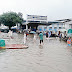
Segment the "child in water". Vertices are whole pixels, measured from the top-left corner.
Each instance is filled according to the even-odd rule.
[[[26,44],[26,33],[24,33],[24,44]]]
[[[70,46],[71,46],[71,38],[69,37],[67,41],[67,45]]]

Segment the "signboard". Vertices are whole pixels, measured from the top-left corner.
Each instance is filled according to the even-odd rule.
[[[43,16],[33,15],[27,15],[27,20],[47,20],[47,16]]]

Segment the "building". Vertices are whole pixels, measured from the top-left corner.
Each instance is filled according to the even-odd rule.
[[[64,28],[68,30],[68,29],[72,29],[72,19],[64,19],[60,20],[56,20],[62,22],[64,24]]]
[[[72,21],[68,22],[66,22],[65,25],[65,29],[68,29],[66,30],[71,29],[72,29]]]
[[[26,27],[26,30],[31,29],[31,30],[36,29],[37,30],[39,25],[48,25],[47,16],[43,16],[35,15],[27,15],[27,18],[26,23],[25,21],[22,25]]]
[[[64,29],[69,30],[67,29],[72,29],[72,20],[70,19],[65,19],[53,21],[49,21],[47,20],[47,16],[43,16],[35,15],[27,15],[27,19],[23,24],[23,28],[27,30],[29,29],[33,30],[34,29],[41,31],[49,31],[56,32],[60,29]]]
[[[40,25],[39,24],[38,29],[44,31],[49,31],[56,32],[60,29],[63,29],[64,28],[64,24],[62,22],[56,21],[51,21],[53,22],[49,22],[47,23],[51,25],[48,26],[44,25],[46,26]]]

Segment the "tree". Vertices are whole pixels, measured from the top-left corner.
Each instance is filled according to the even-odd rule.
[[[24,15],[20,12],[18,12],[19,17],[22,18],[23,16]]]
[[[12,28],[10,27],[17,25],[15,24],[20,23],[20,25],[23,21],[23,18],[19,17],[19,15],[17,13],[13,12],[5,12],[7,13],[2,13],[4,14],[0,15],[0,22],[4,24],[4,25],[9,27],[10,30]]]

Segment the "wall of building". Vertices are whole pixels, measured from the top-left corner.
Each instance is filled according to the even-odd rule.
[[[49,26],[40,25],[38,26],[38,30],[43,31],[52,31],[57,32],[59,28],[60,29],[63,29],[64,28],[64,24],[62,23],[55,23],[57,24],[53,24]]]
[[[66,22],[65,25],[65,29],[68,29],[66,30],[71,29],[72,29],[72,21],[68,22]]]
[[[70,24],[70,29],[72,29],[72,24]]]

